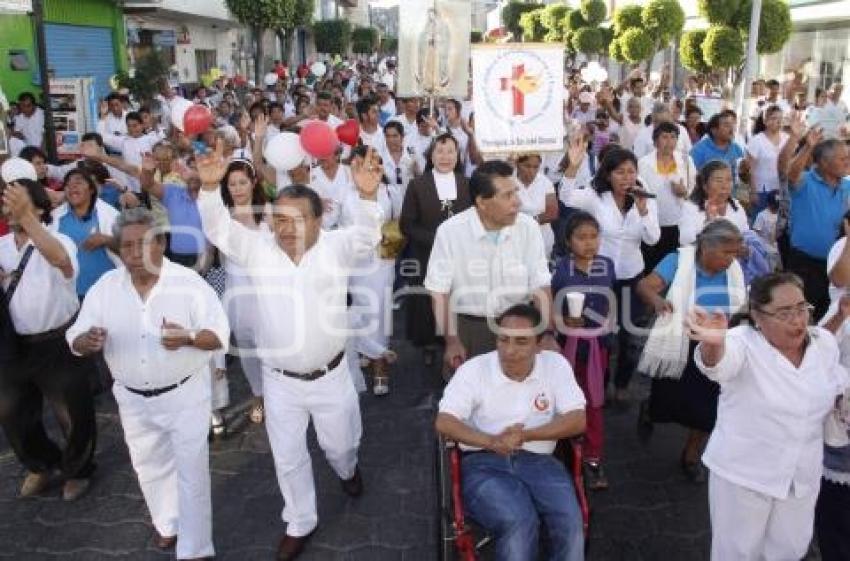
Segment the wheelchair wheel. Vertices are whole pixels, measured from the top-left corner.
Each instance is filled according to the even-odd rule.
[[[438,495],[437,507],[438,511],[437,528],[438,533],[437,538],[438,557],[439,561],[455,561],[457,558],[454,538],[455,536],[452,511],[451,490],[451,475],[445,441],[440,436],[436,439],[435,462],[435,472]]]

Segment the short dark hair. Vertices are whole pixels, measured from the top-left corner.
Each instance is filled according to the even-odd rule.
[[[520,303],[512,306],[500,314],[496,319],[496,324],[501,327],[507,317],[516,317],[526,319],[531,323],[532,327],[536,327],[540,325],[542,321],[542,316],[540,311],[532,305],[527,303]],[[537,336],[538,340],[542,338],[543,333],[539,333]]]
[[[679,126],[671,122],[665,121],[655,126],[652,136],[653,143],[657,142],[661,135],[666,133],[673,134],[678,138],[680,134]]]
[[[115,92],[111,92],[106,96],[105,101],[109,102],[113,100],[123,101],[122,97],[119,93]]]
[[[44,151],[40,148],[36,146],[28,145],[23,148],[19,153],[19,157],[31,163],[34,157],[39,157],[47,162],[47,157]]]
[[[574,232],[582,225],[591,225],[599,231],[601,229],[598,220],[591,214],[585,211],[579,210],[573,212],[567,220],[564,230],[564,240],[568,243]]]
[[[460,101],[454,98],[450,98],[446,101],[448,105],[449,104],[454,106],[458,114],[460,114],[462,110],[462,105]]]
[[[766,87],[779,87],[780,83],[775,79],[770,79],[765,82]]]
[[[686,107],[686,112],[685,110],[686,117],[692,115],[690,114],[696,113],[702,116],[703,114],[702,110],[697,106],[695,105],[690,105]]]
[[[110,179],[110,173],[104,164],[91,160],[86,159],[78,161],[77,168],[94,178],[98,183],[103,184]]]
[[[322,91],[317,94],[316,99],[317,101],[321,100],[325,100],[333,102],[333,94],[327,91]]]
[[[35,97],[33,93],[28,91],[26,91],[21,93],[18,97],[18,103],[28,100],[33,104],[35,105],[37,103]]]
[[[630,86],[634,86],[637,82],[645,83],[645,81],[643,77],[633,77],[629,82]]]
[[[284,110],[283,106],[279,103],[277,102],[273,102],[269,104],[268,109],[270,113],[273,110],[278,109],[282,111]]]
[[[361,117],[367,115],[371,107],[376,106],[378,102],[370,96],[366,96],[358,100],[355,105],[358,120],[361,120]]]
[[[311,212],[314,218],[321,218],[323,211],[323,204],[321,198],[315,190],[308,186],[301,184],[294,184],[282,188],[277,194],[274,200],[275,204],[281,199],[306,199],[309,204]]]
[[[415,120],[417,125],[421,124],[427,120],[430,116],[430,112],[428,108],[422,108],[417,111]]]
[[[477,167],[470,180],[469,185],[470,196],[474,205],[478,197],[485,199],[491,199],[495,194],[495,187],[493,181],[494,177],[511,177],[515,171],[510,164],[500,160],[490,160]]]
[[[384,127],[385,134],[389,129],[395,129],[403,138],[404,134],[404,127],[400,122],[396,121],[388,121]]]
[[[134,111],[127,113],[127,114],[125,118],[125,122],[129,123],[131,120],[139,123],[143,123],[143,120],[139,112]]]
[[[78,167],[68,171],[63,179],[62,187],[67,193],[67,187],[69,182],[72,177],[77,176],[81,177],[86,183],[88,186],[90,191],[89,198],[89,204],[85,214],[90,215],[94,208],[99,194],[97,184],[88,170],[82,167]]]
[[[47,194],[46,188],[40,183],[27,178],[21,178],[14,181],[26,189],[35,208],[43,211],[40,218],[41,222],[46,225],[50,225],[52,221],[52,204]]]

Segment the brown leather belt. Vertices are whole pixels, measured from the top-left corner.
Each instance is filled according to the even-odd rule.
[[[64,338],[65,334],[68,329],[74,322],[77,316],[75,314],[68,322],[57,328],[45,332],[28,335],[21,335],[19,336],[22,342],[30,344],[42,342],[58,338]]]
[[[344,355],[344,350],[338,353],[324,368],[305,373],[299,373],[278,369],[274,369],[272,370],[285,376],[305,381],[312,381],[320,378],[337,367],[341,362]]]

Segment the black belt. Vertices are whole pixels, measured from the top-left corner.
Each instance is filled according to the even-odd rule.
[[[76,318],[76,313],[68,322],[57,328],[45,332],[27,335],[20,335],[21,341],[30,344],[42,342],[58,338],[64,338],[66,331],[74,322]]]
[[[278,369],[274,369],[272,370],[285,376],[305,381],[313,381],[323,376],[337,367],[341,362],[344,355],[344,350],[338,353],[324,368],[305,373],[299,373]]]
[[[488,322],[491,318],[488,316],[480,316],[468,314],[458,314],[458,316],[463,318],[469,321],[476,322]]]
[[[189,375],[177,383],[167,386],[150,390],[142,390],[128,387],[127,385],[123,387],[130,392],[147,398],[159,396],[175,389],[182,385],[190,379],[192,375]]]

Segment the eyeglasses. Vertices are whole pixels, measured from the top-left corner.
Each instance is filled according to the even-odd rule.
[[[799,305],[780,308],[773,312],[769,312],[763,309],[759,309],[760,312],[767,316],[772,317],[780,321],[785,322],[791,321],[799,317],[806,316],[810,316],[814,310],[814,306],[808,303],[799,304]]]

